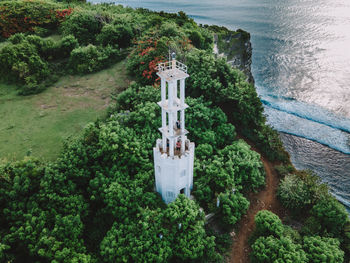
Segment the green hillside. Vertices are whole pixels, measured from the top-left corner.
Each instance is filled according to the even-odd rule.
[[[265,187],[265,171],[261,156],[236,134],[246,137],[271,161],[281,166],[276,167],[282,182],[277,194],[286,211],[303,227],[295,228],[286,220],[266,211],[259,212],[255,218],[256,229],[251,239],[252,263],[298,262],[302,263],[323,262],[341,263],[349,259],[350,245],[350,223],[344,207],[335,200],[315,176],[295,170],[291,165],[277,133],[265,123],[262,104],[253,84],[247,82],[247,75],[229,65],[224,58],[216,58],[213,52],[214,34],[226,34],[228,29],[198,25],[184,13],[172,14],[112,5],[95,5],[44,0],[17,0],[13,1],[0,1],[0,26],[3,42],[0,48],[0,110],[2,121],[0,133],[1,157],[9,158],[0,161],[0,262],[93,262],[225,262],[232,240],[230,232],[238,232],[238,223],[249,208],[249,195]],[[181,195],[167,207],[154,190],[153,149],[161,123],[160,109],[156,102],[160,100],[160,90],[156,64],[168,59],[169,51],[176,52],[177,58],[187,64],[190,77],[186,81],[186,126],[189,131],[189,139],[196,143],[194,174],[193,200]],[[214,213],[213,223],[206,224],[205,215]]]

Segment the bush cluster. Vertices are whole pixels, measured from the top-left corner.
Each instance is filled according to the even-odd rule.
[[[75,12],[66,19],[62,24],[60,28],[64,35],[74,35],[81,45],[94,44],[96,40],[96,36],[100,33],[103,26],[103,23],[105,18],[99,14],[100,13],[84,10]]]
[[[24,95],[32,94],[40,92],[47,86],[57,80],[57,71],[54,70],[54,62],[58,60],[63,60],[68,57],[73,49],[77,47],[77,40],[72,36],[67,36],[56,42],[49,38],[45,39],[34,35],[25,35],[22,33],[18,33],[9,38],[9,43],[0,50],[0,61],[2,65],[0,69],[0,75],[2,81],[12,82],[20,84],[19,89],[19,94]]]
[[[7,38],[14,34],[22,32],[32,32],[37,30],[44,29],[51,31],[57,28],[62,21],[64,21],[65,17],[71,13],[64,12],[64,10],[69,10],[52,1],[45,1],[45,2],[37,0],[30,1],[20,0],[14,1],[0,1],[0,33],[3,37]],[[65,14],[62,16],[59,14]]]
[[[94,72],[104,68],[109,65],[116,61],[120,58],[120,54],[119,49],[116,49],[111,46],[103,47],[98,47],[91,44],[90,45],[82,47],[75,48],[71,53],[69,60],[68,66],[71,72],[81,74]]]
[[[287,167],[280,166],[278,169],[284,177],[281,182],[278,191],[278,196],[284,206],[292,211],[292,216],[297,217],[303,224],[300,233],[303,237],[303,241],[299,240],[298,242],[303,245],[307,258],[306,262],[343,262],[348,260],[350,255],[350,221],[346,210],[328,191],[328,187],[321,182],[320,178],[308,171],[296,171]]]
[[[315,262],[326,263],[344,263],[344,252],[341,248],[341,243],[338,238],[323,237],[318,235],[306,235],[301,239],[296,230],[293,230],[282,223],[278,216],[267,210],[259,211],[255,217],[256,229],[255,236],[255,240],[253,240],[251,258],[254,263],[294,262],[303,263],[311,263]]]
[[[209,29],[199,27],[183,13],[175,14],[157,13],[143,9],[134,10],[113,5],[75,5],[73,10],[65,4],[19,0],[12,3],[2,0],[0,7],[2,14],[15,6],[19,8],[1,17],[0,26],[6,29],[5,22],[19,23],[29,14],[37,17],[35,12],[54,13],[50,16],[37,18],[37,27],[32,23],[2,36],[13,35],[0,51],[0,73],[4,80],[23,84],[21,94],[36,93],[50,82],[55,72],[81,74],[97,71],[121,59],[123,53],[130,52],[126,63],[129,72],[137,81],[116,98],[116,105],[109,110],[108,118],[89,125],[81,138],[67,143],[59,159],[53,163],[43,164],[33,159],[0,165],[0,261],[8,262],[220,262],[224,259],[218,254],[228,239],[204,227],[204,215],[199,208],[199,204],[208,212],[216,212],[219,225],[231,229],[247,210],[250,202],[243,195],[264,185],[265,175],[259,154],[251,150],[248,144],[235,138],[238,130],[253,140],[271,160],[287,160],[277,133],[265,124],[262,105],[253,86],[247,82],[243,73],[230,67],[224,59],[216,59],[212,53],[213,34]],[[313,178],[302,173],[298,178],[288,177],[282,181],[279,194],[284,205],[302,210],[310,209],[310,216],[300,234],[289,227],[284,226],[277,216],[265,211],[256,216],[257,238],[252,245],[254,262],[312,262],[311,258],[322,251],[320,262],[341,262],[350,239],[349,226],[343,207],[324,194],[324,188]],[[190,139],[197,143],[194,172],[194,192],[196,202],[179,195],[176,201],[166,207],[158,194],[154,192],[152,148],[159,135],[154,133],[161,124],[159,107],[156,103],[160,96],[156,66],[168,57],[169,48],[176,52],[179,60],[185,60],[191,77],[187,82],[187,124]],[[31,35],[13,34],[17,32],[35,32],[43,36],[58,28],[64,37],[58,41]],[[334,251],[334,258],[329,252]]]

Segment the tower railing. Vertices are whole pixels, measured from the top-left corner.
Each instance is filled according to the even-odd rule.
[[[173,64],[173,61],[170,61],[159,63],[157,67],[158,71],[161,72],[169,70],[174,69],[173,67],[174,64],[175,65],[175,68],[180,70],[186,73],[187,73],[187,66],[184,64],[176,60],[175,59],[175,63]]]

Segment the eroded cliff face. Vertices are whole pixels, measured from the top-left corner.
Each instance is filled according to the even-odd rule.
[[[236,31],[232,31],[225,28],[220,28],[219,30],[215,30],[214,39],[214,52],[217,56],[222,57],[226,57],[228,63],[232,65],[235,68],[239,69],[245,73],[249,82],[254,84],[254,80],[253,76],[251,72],[252,54],[252,46],[250,40],[250,34],[243,30],[239,29]]]

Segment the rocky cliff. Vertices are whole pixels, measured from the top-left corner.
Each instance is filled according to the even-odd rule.
[[[226,57],[228,63],[244,72],[247,76],[247,79],[249,82],[254,84],[254,80],[253,76],[251,72],[252,54],[252,46],[250,40],[250,34],[243,30],[239,29],[236,31],[231,31],[226,28],[222,27],[218,27],[212,26],[214,32],[214,52],[217,56],[222,57]]]

